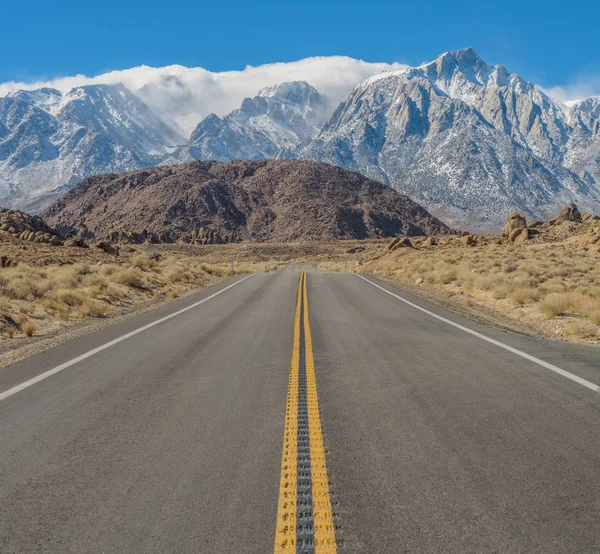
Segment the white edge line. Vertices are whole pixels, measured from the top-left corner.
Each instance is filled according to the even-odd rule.
[[[366,278],[358,274],[354,274],[366,282],[416,309],[450,325],[519,356],[537,364],[579,384],[595,392],[600,392],[600,386],[586,380],[556,366],[487,336],[434,313],[390,291]]]
[[[11,396],[72,366],[92,356],[161,323],[171,319],[204,303],[255,275],[251,274],[222,289],[211,295],[193,304],[141,327],[130,332],[91,350],[75,358],[22,383],[0,394],[0,402]]]

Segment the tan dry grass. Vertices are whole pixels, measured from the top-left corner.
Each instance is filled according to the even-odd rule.
[[[425,249],[399,249],[352,270],[377,273],[402,281],[439,290],[445,297],[457,295],[474,299],[507,316],[542,327],[549,333],[556,333],[578,338],[600,340],[600,253],[576,251],[568,240],[541,244],[501,245],[490,243],[471,248],[465,247],[455,239],[442,239],[442,246]]]

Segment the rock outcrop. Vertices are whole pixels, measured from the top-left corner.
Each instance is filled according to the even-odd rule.
[[[40,244],[47,244],[57,246],[62,245],[62,236],[54,229],[47,225],[45,221],[38,216],[33,216],[19,210],[13,210],[0,208],[0,232],[4,232],[14,237],[24,241]]]

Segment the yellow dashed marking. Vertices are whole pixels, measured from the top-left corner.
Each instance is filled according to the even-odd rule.
[[[306,281],[306,275],[303,284],[304,308],[304,318],[307,388],[310,442],[314,525],[315,533],[315,554],[334,554],[336,550],[335,535],[326,465],[326,459],[323,441],[318,400],[315,369],[313,356],[312,339],[310,330]]]
[[[294,327],[294,337],[287,400],[283,450],[280,483],[275,544],[275,553],[296,552],[296,509],[297,499],[296,495],[297,475],[297,439],[298,381],[300,357],[300,323],[302,295],[302,286],[304,275],[303,273],[300,278]]]
[[[299,283],[294,328],[294,338],[287,401],[279,495],[276,533],[274,553],[296,553],[297,521],[297,476],[298,414],[299,375],[301,348],[301,327],[302,306],[304,306],[304,317],[303,321],[306,376],[306,386],[310,449],[310,462],[312,486],[312,504],[314,528],[314,554],[336,554],[336,545],[331,504],[318,402],[315,370],[309,320],[306,281],[306,274],[302,272]]]

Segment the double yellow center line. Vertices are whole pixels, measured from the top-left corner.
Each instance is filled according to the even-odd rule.
[[[294,338],[287,401],[275,544],[274,553],[299,553],[332,554],[336,552],[336,546],[331,504],[318,402],[315,370],[309,319],[306,282],[306,273],[302,273],[299,282],[294,329]]]

